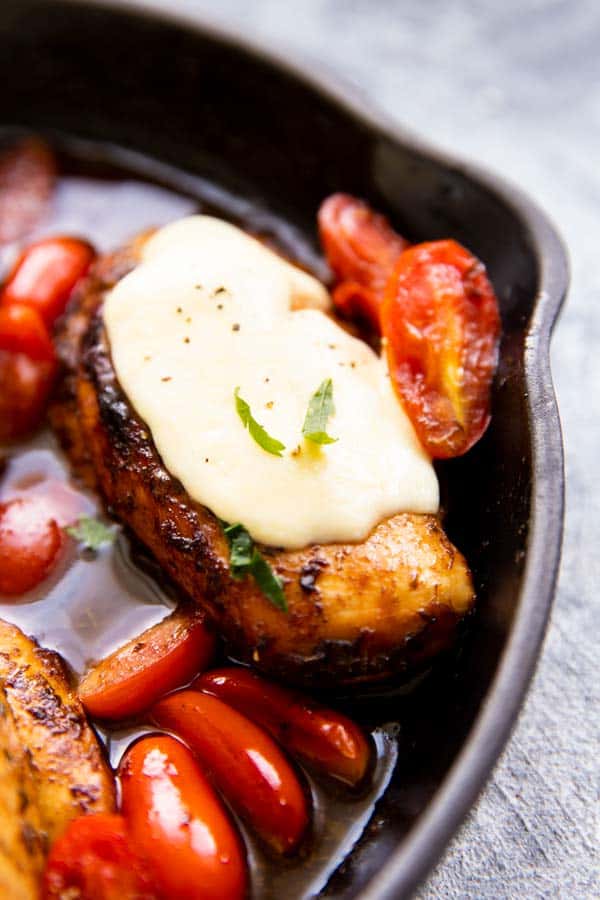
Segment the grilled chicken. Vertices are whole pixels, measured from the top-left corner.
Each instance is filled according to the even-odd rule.
[[[39,894],[39,883],[44,863],[44,843],[34,781],[28,756],[18,737],[16,725],[3,689],[0,687],[0,897],[15,900],[36,900]]]
[[[210,613],[233,655],[286,680],[307,684],[339,683],[385,677],[423,662],[452,640],[457,625],[474,604],[473,586],[466,561],[446,537],[437,516],[401,514],[379,524],[362,544],[313,545],[296,552],[263,546],[259,548],[284,583],[288,615],[272,606],[249,576],[240,582],[230,577],[228,546],[219,521],[209,510],[191,499],[182,486],[164,467],[146,427],[133,410],[116,379],[101,313],[103,298],[107,290],[136,265],[142,238],[115,254],[101,259],[70,307],[58,336],[58,348],[67,372],[51,414],[53,424],[80,475],[100,489],[110,509],[149,548],[171,578]]]
[[[63,663],[58,655],[42,648],[13,625],[0,620],[0,682],[16,731],[17,740],[26,751],[31,764],[36,802],[39,809],[41,826],[50,843],[60,835],[70,821],[78,815],[96,812],[113,812],[115,807],[114,780],[95,734],[87,721],[82,705],[70,685]]]

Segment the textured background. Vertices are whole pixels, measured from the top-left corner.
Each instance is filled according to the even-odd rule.
[[[600,897],[598,795],[600,763],[600,612],[597,593],[600,588],[600,473],[596,465],[600,452],[600,7],[598,0],[428,0],[419,3],[385,0],[221,0],[146,0],[146,5],[176,9],[243,28],[273,47],[325,61],[395,118],[442,146],[490,165],[529,191],[553,217],[569,247],[572,264],[572,290],[553,342],[553,366],[565,436],[568,478],[566,535],[558,596],[539,668],[515,733],[479,802],[433,874],[418,893],[419,900],[438,898],[565,898],[572,899]]]

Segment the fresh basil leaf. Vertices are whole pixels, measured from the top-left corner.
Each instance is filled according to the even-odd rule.
[[[270,602],[276,607],[287,613],[287,604],[283,588],[282,580],[276,575],[267,561],[256,549],[255,551],[252,566],[252,574],[257,584]]]
[[[240,524],[225,526],[224,531],[229,543],[230,549],[230,567],[234,578],[242,578],[248,571],[252,564],[254,549],[254,545],[252,539],[246,529]]]
[[[333,388],[332,379],[328,378],[323,381],[310,400],[302,430],[303,437],[314,443],[323,445],[336,442],[338,439],[330,436],[327,432],[327,425],[329,417],[336,411],[333,400]]]
[[[234,392],[236,407],[237,412],[243,424],[248,430],[254,441],[268,453],[281,457],[284,449],[285,445],[268,434],[264,428],[256,421],[252,415],[249,404],[239,396],[240,387],[237,387]]]
[[[98,550],[100,546],[106,543],[111,543],[115,540],[116,534],[115,530],[107,526],[99,520],[88,516],[81,516],[74,525],[66,527],[65,531],[82,545],[82,548],[94,551]]]
[[[240,523],[229,525],[225,522],[222,522],[224,533],[228,541],[230,549],[230,566],[232,577],[239,581],[247,575],[252,575],[262,592],[272,604],[287,613],[287,605],[281,579],[275,574],[267,561],[256,548],[247,530]]]

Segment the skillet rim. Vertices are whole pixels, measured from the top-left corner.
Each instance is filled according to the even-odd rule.
[[[395,900],[409,896],[435,865],[483,789],[515,725],[535,669],[550,616],[560,562],[564,511],[564,460],[561,427],[550,367],[550,338],[569,286],[569,264],[565,245],[546,213],[520,188],[481,165],[437,148],[399,123],[327,64],[295,50],[274,50],[230,24],[211,21],[200,13],[146,6],[138,0],[67,0],[70,6],[126,12],[159,23],[176,24],[250,56],[285,73],[370,130],[483,186],[510,208],[523,225],[538,269],[538,282],[525,339],[523,355],[532,464],[531,511],[522,586],[508,640],[476,721],[454,763],[421,819],[360,894],[360,900]]]

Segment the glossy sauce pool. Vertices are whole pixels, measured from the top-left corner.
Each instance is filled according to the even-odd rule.
[[[257,204],[242,200],[201,179],[117,150],[75,144],[59,158],[61,174],[49,214],[28,240],[61,232],[86,237],[101,252],[110,251],[140,231],[201,210],[222,215],[271,241],[317,276],[325,277],[324,265],[300,233]],[[50,578],[18,603],[0,601],[0,616],[35,636],[40,643],[61,653],[77,677],[90,664],[163,618],[177,601],[177,590],[161,578],[157,568],[120,528],[116,540],[92,555],[79,551],[75,542],[67,538],[61,562]],[[282,862],[269,859],[242,824],[250,866],[253,898],[306,898],[317,895],[360,837],[391,778],[398,756],[396,722],[385,722],[372,730],[376,754],[370,785],[359,795],[305,773],[314,808],[312,835],[304,851],[294,859]],[[48,430],[23,445],[0,448],[0,500],[39,493],[64,512],[63,526],[82,515],[102,515],[100,500],[73,481],[66,459]],[[131,740],[147,729],[139,726],[122,730],[98,728],[114,766]],[[0,252],[1,278],[18,248],[9,246]]]

